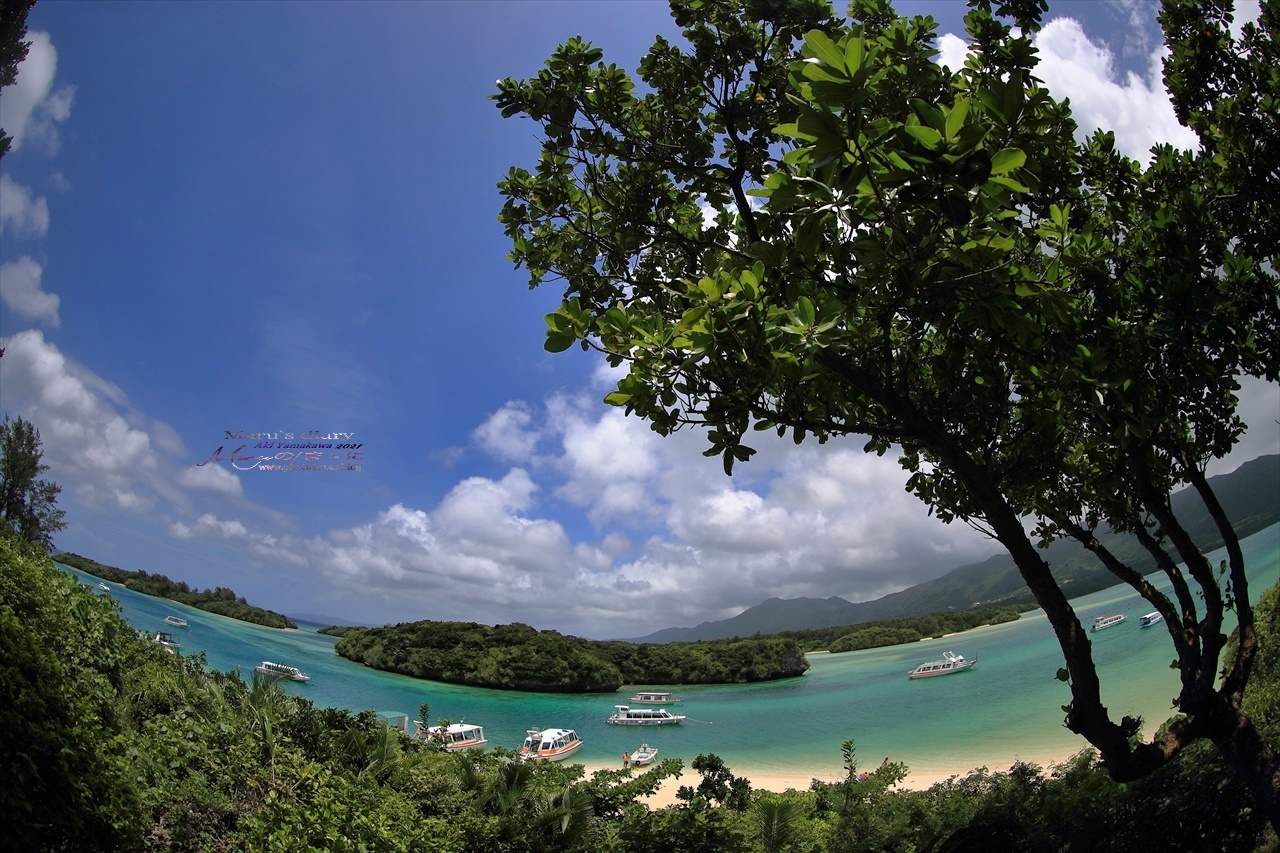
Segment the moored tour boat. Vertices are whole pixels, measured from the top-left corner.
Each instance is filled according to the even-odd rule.
[[[1126,616],[1122,614],[1109,614],[1111,615],[1096,616],[1090,630],[1096,632],[1120,624],[1126,620]]]
[[[177,655],[180,654],[180,644],[174,639],[172,635],[166,632],[157,632],[152,638],[153,641],[159,644],[166,649],[169,653]]]
[[[606,721],[611,724],[620,725],[651,725],[678,724],[687,718],[683,715],[675,715],[662,708],[655,709],[649,708],[631,708],[625,705],[615,705],[616,712],[609,716]]]
[[[560,761],[567,757],[582,746],[583,742],[574,730],[557,728],[542,730],[530,729],[520,749],[521,757],[526,760]]]
[[[1147,628],[1164,620],[1162,616],[1158,611],[1154,611],[1142,616],[1140,619],[1140,628]]]
[[[169,615],[162,620],[167,624],[175,627],[188,628],[188,621],[180,617]]]
[[[475,748],[482,748],[487,742],[482,727],[463,722],[453,723],[444,728],[437,726],[424,727],[422,721],[415,721],[418,736],[427,741],[442,744],[446,750],[452,752]]]
[[[306,682],[310,681],[310,676],[302,672],[297,668],[286,664],[264,661],[255,668],[256,672],[278,679],[288,679],[299,682]]]
[[[630,762],[632,766],[643,766],[651,763],[657,758],[658,750],[643,742],[640,747],[630,754]]]
[[[675,697],[670,692],[650,692],[644,691],[630,697],[629,701],[634,703],[651,704],[672,704],[679,703],[681,700]]]
[[[951,651],[946,651],[943,660],[925,662],[908,672],[909,677],[913,679],[945,675],[966,670],[978,662],[977,658],[970,660]]]

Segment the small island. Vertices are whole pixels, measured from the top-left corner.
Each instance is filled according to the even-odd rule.
[[[208,612],[247,622],[274,628],[297,628],[296,624],[281,614],[251,605],[242,597],[237,597],[233,590],[223,587],[201,591],[193,589],[185,582],[176,582],[163,575],[140,571],[130,571],[106,565],[73,553],[59,553],[52,556],[54,561],[74,568],[109,582],[121,585],[133,591],[178,602]]]
[[[453,684],[535,692],[600,693],[614,692],[623,684],[718,684],[759,682],[800,676],[810,667],[800,646],[794,639],[776,637],[661,644],[636,644],[619,641],[594,641],[564,635],[552,630],[540,631],[520,623],[488,627],[475,623],[421,621],[377,628],[348,628],[335,646],[337,654],[376,669]]]

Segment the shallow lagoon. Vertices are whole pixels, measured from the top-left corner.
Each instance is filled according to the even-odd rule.
[[[633,691],[626,688],[613,695],[531,694],[440,684],[372,670],[338,657],[332,650],[337,639],[315,633],[318,624],[284,631],[239,622],[112,585],[111,594],[132,626],[148,631],[169,630],[181,642],[184,655],[203,651],[211,667],[248,673],[263,660],[289,663],[313,676],[309,685],[286,682],[284,688],[323,706],[403,712],[413,719],[421,702],[430,702],[432,720],[444,717],[483,725],[491,744],[517,748],[528,728],[573,727],[585,740],[577,760],[593,765],[619,765],[621,754],[646,740],[660,750],[660,757],[681,757],[688,763],[699,753],[716,752],[736,773],[834,779],[841,773],[841,743],[855,737],[861,765],[873,768],[885,757],[908,764],[915,773],[937,774],[983,766],[1004,770],[1017,759],[1040,762],[1066,757],[1086,744],[1063,727],[1061,706],[1070,700],[1068,687],[1054,678],[1063,658],[1042,611],[1027,612],[1019,621],[907,645],[834,655],[812,654],[810,671],[800,678],[761,684],[671,688],[683,701],[678,710],[689,718],[680,726],[618,727],[605,723],[615,704],[626,704]],[[1096,614],[1118,612],[1128,615],[1126,623],[1091,635],[1106,700],[1114,718],[1137,714],[1147,720],[1147,730],[1166,719],[1178,685],[1171,640],[1162,625],[1140,630],[1137,619],[1152,608],[1127,587],[1117,586],[1072,601],[1086,626]],[[1243,540],[1253,599],[1280,579],[1280,524]],[[948,648],[980,662],[972,670],[941,678],[910,680],[905,673],[922,661],[936,659]],[[189,620],[189,629],[171,629],[162,623],[170,613]],[[72,570],[81,580],[96,588],[97,579]]]

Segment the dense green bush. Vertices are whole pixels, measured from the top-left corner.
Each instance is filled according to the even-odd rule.
[[[510,689],[551,692],[613,692],[624,683],[640,684],[743,683],[798,676],[809,668],[802,651],[793,639],[771,638],[664,644],[635,644],[611,641],[591,641],[517,624],[488,627],[474,623],[422,621],[378,628],[347,630],[335,646],[336,653],[371,667],[443,682]]]

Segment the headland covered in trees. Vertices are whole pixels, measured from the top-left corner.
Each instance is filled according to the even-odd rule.
[[[136,592],[175,601],[204,611],[272,628],[297,628],[296,623],[279,613],[251,605],[242,597],[237,597],[233,590],[223,587],[201,590],[192,589],[186,582],[172,580],[161,574],[126,570],[106,565],[73,553],[60,553],[52,556],[55,561],[80,570],[106,581],[118,584]]]
[[[475,623],[422,621],[378,628],[323,629],[342,636],[334,648],[339,655],[374,668],[430,680],[473,686],[541,692],[613,692],[623,684],[702,684],[758,682],[801,676],[809,667],[802,648],[795,639],[774,637],[658,645],[640,645],[619,641],[591,641],[517,623],[490,627]]]
[[[488,627],[477,623],[424,621],[372,628],[330,626],[319,632],[341,637],[334,649],[339,655],[372,668],[445,683],[536,692],[613,692],[624,684],[717,684],[767,681],[802,676],[809,667],[803,654],[818,651],[842,652],[900,644],[1019,619],[1020,608],[1004,607],[942,613],[863,624],[724,640],[641,644],[625,641],[594,641],[536,629],[521,623]]]

